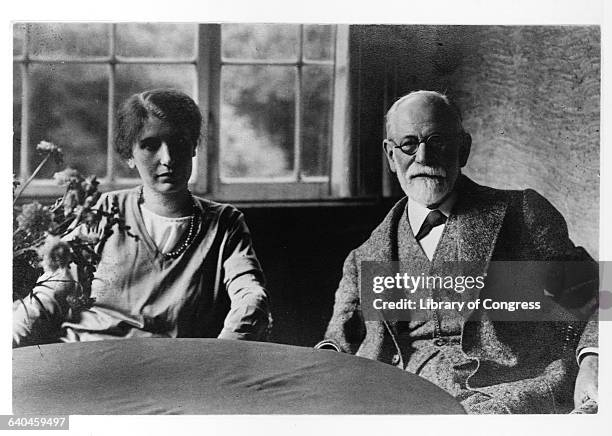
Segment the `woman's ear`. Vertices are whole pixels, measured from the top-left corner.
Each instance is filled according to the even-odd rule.
[[[127,161],[127,166],[128,164],[129,168],[134,169],[135,167],[135,162],[133,158],[131,156]]]

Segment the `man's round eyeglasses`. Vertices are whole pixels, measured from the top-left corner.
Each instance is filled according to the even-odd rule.
[[[439,151],[443,150],[450,140],[449,136],[445,136],[438,134],[433,134],[423,139],[420,139],[416,136],[407,136],[403,138],[400,144],[396,144],[394,140],[390,139],[385,140],[393,144],[393,148],[398,148],[405,154],[411,156],[415,154],[422,143],[434,151]]]

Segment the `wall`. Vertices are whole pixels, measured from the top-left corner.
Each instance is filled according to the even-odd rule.
[[[465,173],[480,183],[495,187],[515,189],[533,188],[543,194],[566,218],[571,236],[576,243],[585,247],[594,258],[598,255],[599,186],[600,44],[600,30],[598,26],[371,26],[367,32],[377,36],[362,39],[365,45],[377,47],[371,52],[385,53],[386,59],[369,58],[369,69],[384,69],[387,93],[385,101],[389,106],[395,98],[415,89],[433,89],[445,92],[454,98],[462,109],[465,129],[473,136],[473,149]]]

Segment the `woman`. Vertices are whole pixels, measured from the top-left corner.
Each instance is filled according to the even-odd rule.
[[[142,185],[136,188],[106,193],[99,199],[98,208],[109,211],[116,205],[130,232],[117,229],[105,240],[96,274],[92,284],[93,308],[71,314],[64,299],[70,291],[70,272],[65,269],[60,271],[65,277],[49,281],[51,287],[37,287],[34,291],[37,298],[28,298],[14,306],[13,346],[30,345],[50,335],[66,342],[135,337],[212,337],[255,340],[265,339],[270,319],[262,271],[253,249],[249,232],[242,214],[231,206],[194,197],[188,189],[193,157],[200,137],[202,119],[198,107],[190,97],[178,91],[159,89],[132,95],[118,113],[115,149],[141,177]],[[93,229],[87,229],[88,236],[100,236],[103,228],[101,224]],[[69,237],[83,234],[85,227],[79,227]]]

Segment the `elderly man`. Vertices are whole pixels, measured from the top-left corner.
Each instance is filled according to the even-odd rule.
[[[431,91],[417,91],[404,96],[391,107],[386,118],[387,137],[384,141],[384,150],[390,166],[407,197],[399,201],[365,243],[350,253],[344,264],[343,276],[336,294],[334,310],[324,339],[316,348],[330,348],[385,362],[422,376],[454,395],[470,413],[558,413],[569,410],[575,381],[574,402],[578,405],[597,396],[597,327],[594,321],[582,332],[585,323],[527,321],[505,322],[492,319],[480,309],[467,319],[455,311],[431,312],[429,318],[404,321],[388,319],[381,313],[378,321],[364,318],[359,290],[362,261],[398,261],[408,265],[413,273],[443,272],[442,262],[475,261],[482,263],[484,274],[491,261],[593,261],[586,252],[569,241],[565,220],[549,202],[533,190],[505,191],[480,186],[461,174],[470,153],[471,136],[463,130],[459,111],[445,95]],[[569,293],[572,306],[593,304],[596,288],[592,282],[587,286],[577,286]]]

